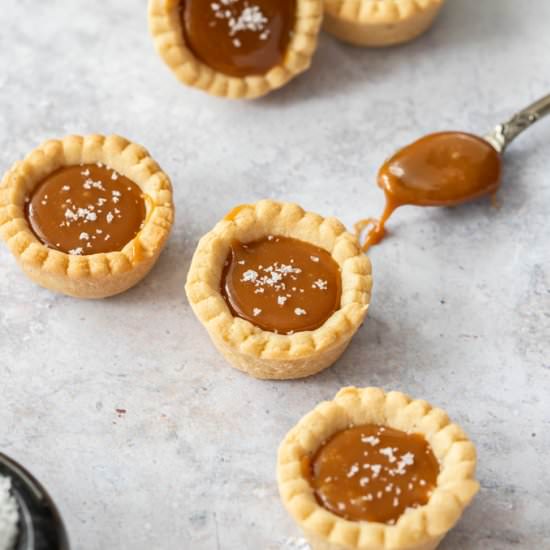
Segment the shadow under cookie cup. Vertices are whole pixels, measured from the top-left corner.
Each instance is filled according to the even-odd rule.
[[[90,135],[86,136],[69,136],[60,140],[49,140],[33,151],[22,161],[16,163],[7,173],[0,184],[0,237],[4,240],[26,275],[37,284],[56,292],[79,298],[92,299],[104,298],[124,292],[139,282],[151,270],[164,247],[171,231],[174,215],[171,183],[167,176],[144,148],[119,136]],[[86,164],[104,165],[131,180],[142,192],[145,205],[145,218],[139,231],[121,250],[87,255],[74,255],[46,246],[35,234],[30,226],[25,212],[27,203],[34,190],[46,178],[61,168],[77,166]]]
[[[361,252],[355,237],[345,231],[344,226],[334,218],[326,218],[305,211],[295,204],[265,200],[257,203],[240,207],[219,223],[201,239],[195,252],[187,279],[186,293],[193,310],[208,332],[214,344],[232,366],[255,377],[263,379],[290,379],[307,377],[317,373],[332,365],[344,351],[366,316],[372,283],[370,261]],[[279,334],[261,329],[250,322],[232,314],[221,292],[222,271],[233,241],[252,242],[270,235],[293,238],[315,245],[329,252],[340,268],[342,290],[340,307],[317,329],[289,334]]]

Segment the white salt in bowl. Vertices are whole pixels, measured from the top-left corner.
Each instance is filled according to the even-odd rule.
[[[11,492],[17,504],[19,514],[18,529],[18,535],[15,543],[14,550],[69,550],[69,544],[64,525],[60,515],[53,501],[41,484],[24,468],[16,462],[0,452],[0,476],[6,477],[11,480]]]

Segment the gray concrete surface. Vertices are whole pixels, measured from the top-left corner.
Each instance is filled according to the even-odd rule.
[[[487,200],[455,209],[403,209],[390,224],[391,238],[372,251],[376,287],[369,318],[344,357],[327,372],[306,381],[275,383],[256,381],[233,370],[219,358],[186,302],[182,286],[197,239],[235,204],[267,197],[295,201],[312,210],[340,217],[348,226],[361,217],[378,214],[384,198],[373,182],[377,167],[394,149],[429,131],[452,129],[483,132],[532,100],[550,91],[550,3],[545,0],[456,0],[449,3],[434,29],[411,45],[378,51],[353,49],[324,36],[311,71],[274,95],[254,103],[228,103],[182,87],[156,57],[147,30],[145,1],[3,0],[0,10],[0,171],[45,139],[71,133],[116,132],[146,145],[173,179],[179,217],[169,245],[152,274],[136,288],[119,297],[101,302],[81,302],[33,286],[20,272],[5,247],[0,247],[0,449],[26,465],[49,489],[61,508],[75,549],[278,550],[299,533],[280,505],[274,475],[276,446],[298,417],[345,385],[378,385],[407,392],[446,408],[478,444],[481,494],[440,548],[447,550],[540,549],[550,547],[550,403],[550,120],[541,123],[514,144],[506,158],[500,209],[492,209]]]

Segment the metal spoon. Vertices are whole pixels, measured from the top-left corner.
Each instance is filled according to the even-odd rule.
[[[493,131],[484,137],[495,149],[501,155],[516,137],[542,118],[550,114],[550,93],[516,114],[508,121],[497,126]]]

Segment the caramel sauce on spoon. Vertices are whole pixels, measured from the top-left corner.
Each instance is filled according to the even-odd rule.
[[[383,164],[378,175],[378,184],[385,192],[386,206],[379,221],[371,218],[358,222],[355,227],[358,235],[369,228],[363,247],[365,251],[371,246],[380,242],[384,237],[386,223],[396,209],[404,205],[427,206],[453,206],[473,200],[479,197],[496,193],[501,181],[501,155],[483,138],[468,133],[456,132],[443,132],[428,135],[401,149]]]
[[[380,220],[369,218],[358,222],[354,227],[358,236],[367,231],[363,248],[364,252],[384,238],[386,223],[396,209],[404,205],[427,206],[454,206],[488,195],[494,198],[501,181],[501,156],[515,138],[539,120],[550,114],[550,95],[546,95],[517,113],[505,123],[500,124],[490,133],[484,137],[462,132],[441,132],[428,135],[399,150],[381,168],[378,175],[378,185],[385,191],[386,205]]]

